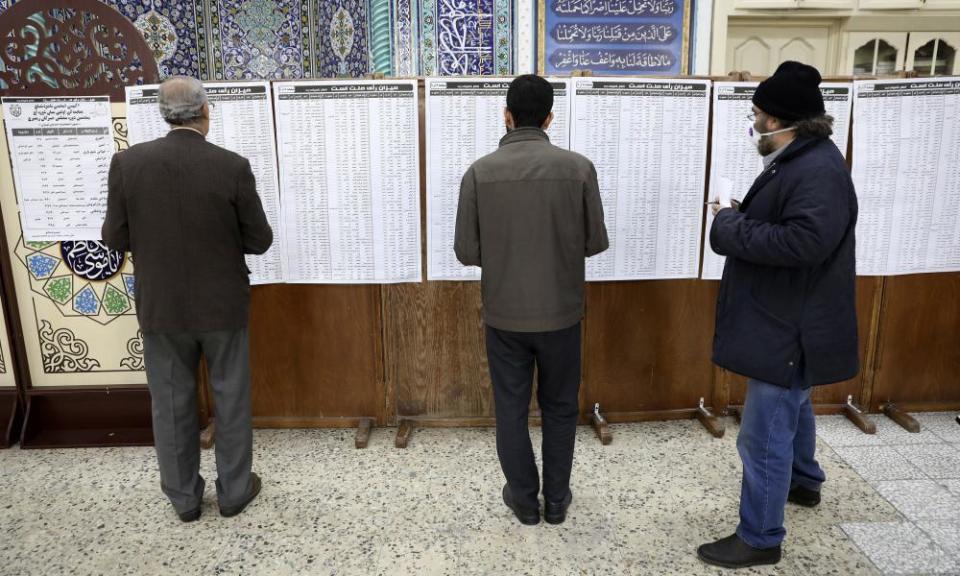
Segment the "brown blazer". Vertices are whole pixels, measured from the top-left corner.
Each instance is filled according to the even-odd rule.
[[[103,241],[112,249],[131,252],[135,266],[135,297],[140,328],[146,333],[197,332],[241,329],[247,325],[249,309],[249,273],[243,254],[262,254],[271,246],[273,235],[256,192],[255,180],[248,159],[207,142],[200,134],[191,130],[172,130],[166,137],[136,145],[113,156],[109,173],[107,214],[102,229]]]

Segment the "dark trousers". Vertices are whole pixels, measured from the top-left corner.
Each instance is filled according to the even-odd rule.
[[[569,490],[579,406],[578,402],[581,360],[581,327],[579,323],[568,328],[550,332],[527,333],[509,332],[486,326],[486,345],[495,401],[496,421],[496,440],[498,456],[515,502],[525,509],[539,509],[539,477],[528,429],[528,417],[534,371],[536,366],[538,377],[537,397],[542,414],[543,495],[546,501],[559,502],[565,498]]]

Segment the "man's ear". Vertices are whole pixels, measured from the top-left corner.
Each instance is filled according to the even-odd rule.
[[[542,126],[542,130],[547,131],[552,123],[554,116],[553,112],[551,111],[548,115]]]
[[[764,118],[766,121],[765,132],[771,132],[779,130],[786,127],[782,120],[776,117],[769,115],[765,114]]]
[[[504,110],[504,121],[506,126],[511,129],[515,129],[515,123],[512,114],[509,109],[505,107]]]

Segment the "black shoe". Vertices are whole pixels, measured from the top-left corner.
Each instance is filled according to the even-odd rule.
[[[525,525],[537,525],[540,521],[540,513],[539,509],[531,510],[521,508],[515,504],[508,484],[505,484],[502,493],[504,503],[512,510],[514,514],[521,523]]]
[[[572,492],[568,490],[567,496],[560,502],[552,502],[545,500],[544,505],[544,518],[547,523],[552,524],[562,524],[565,520],[567,511],[572,501]]]
[[[186,512],[178,513],[178,518],[184,523],[197,521],[201,515],[201,505],[196,508]]]
[[[262,486],[261,478],[255,473],[251,473],[251,482],[252,486],[249,496],[241,503],[231,507],[220,507],[220,513],[222,517],[231,517],[239,514],[257,497],[261,490]]]
[[[707,564],[728,568],[738,568],[779,563],[781,556],[781,546],[764,549],[753,548],[740,539],[736,533],[726,538],[699,547],[697,552],[700,559]]]
[[[790,490],[788,497],[789,502],[805,507],[812,508],[818,506],[821,500],[821,496],[819,491],[812,490],[799,486],[798,486]]]

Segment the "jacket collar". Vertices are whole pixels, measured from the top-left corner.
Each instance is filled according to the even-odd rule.
[[[745,210],[759,191],[774,177],[780,164],[787,162],[805,153],[824,138],[798,137],[786,147],[783,151],[756,179],[748,192],[742,201],[740,207],[741,211]]]
[[[771,165],[779,163],[786,162],[806,152],[823,138],[805,137],[797,137],[776,157]]]
[[[531,141],[536,141],[549,142],[549,137],[542,129],[530,127],[520,127],[512,130],[501,138],[499,144],[501,147],[513,143]]]
[[[205,137],[200,132],[193,129],[181,128],[173,128],[168,133],[166,137],[190,139],[201,139],[205,140]]]

